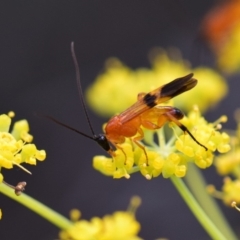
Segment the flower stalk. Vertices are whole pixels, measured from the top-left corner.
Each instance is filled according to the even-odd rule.
[[[212,239],[221,240],[225,240],[229,239],[225,236],[223,234],[216,226],[208,216],[203,210],[198,203],[181,179],[174,176],[170,177],[170,178],[172,182],[176,188],[179,193],[187,204],[190,209],[195,216],[206,231],[211,237]]]
[[[184,180],[192,193],[202,208],[208,216],[221,231],[227,239],[237,240],[238,239],[234,232],[232,230],[224,215],[221,210],[218,206],[215,199],[207,192],[207,184],[204,178],[201,173],[193,164],[189,164],[188,168],[188,172]]]
[[[45,205],[36,200],[29,196],[23,193],[19,196],[17,196],[11,188],[6,185],[2,183],[0,185],[0,192],[5,195],[14,200],[20,203],[31,210],[47,220],[53,224],[61,229],[66,229],[72,226],[72,222],[57,212],[51,209]]]

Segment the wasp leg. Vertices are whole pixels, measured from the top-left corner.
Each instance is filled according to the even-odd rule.
[[[113,149],[109,149],[111,150],[108,150],[108,152],[113,159],[116,155],[115,151]],[[115,149],[116,147],[117,146],[112,143],[114,145]]]
[[[125,157],[124,165],[125,164],[126,166],[127,156],[125,152],[121,146],[117,144],[116,143],[116,147],[122,151]]]
[[[142,119],[142,126],[147,129],[151,130],[155,130],[160,128],[165,124],[166,120],[162,123],[156,124],[150,121],[145,120],[143,121]]]
[[[139,135],[133,138],[130,139],[136,144],[136,145],[142,149],[145,155],[146,159],[146,163],[148,166],[148,158],[147,153],[145,148],[139,141],[143,139],[144,138],[144,134],[142,129],[140,127],[138,130]]]
[[[126,164],[127,156],[125,152],[122,147],[118,144],[111,142],[112,145],[117,149],[121,150],[125,157],[125,161],[124,164]],[[111,150],[110,149],[109,153],[112,157],[113,159],[116,155],[115,151]]]

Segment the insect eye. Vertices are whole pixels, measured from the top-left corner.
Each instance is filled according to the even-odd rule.
[[[110,146],[108,141],[105,135],[104,134],[101,134],[94,136],[94,140],[106,151],[109,151],[110,150]]]

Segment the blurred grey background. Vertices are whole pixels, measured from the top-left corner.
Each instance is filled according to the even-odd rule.
[[[199,31],[199,25],[204,15],[213,5],[214,1],[204,0],[200,1],[182,0],[138,0],[120,1],[110,0],[100,1],[92,0],[60,1],[4,1],[0,3],[0,107],[1,113],[7,113],[10,109],[16,112],[15,120],[25,118],[29,121],[34,140],[38,148],[47,150],[47,159],[35,167],[27,166],[34,175],[30,176],[17,168],[10,171],[3,171],[6,181],[13,184],[23,180],[28,182],[26,193],[66,216],[73,207],[81,210],[83,219],[110,214],[117,210],[126,210],[132,195],[139,195],[142,199],[142,204],[137,213],[137,218],[142,226],[140,236],[145,239],[152,239],[160,237],[171,239],[199,240],[210,239],[176,191],[170,181],[161,177],[148,181],[138,174],[132,175],[130,180],[123,179],[117,180],[102,175],[92,168],[92,156],[105,153],[93,142],[80,136],[49,121],[33,116],[35,111],[48,114],[78,129],[90,133],[78,95],[75,77],[75,71],[70,52],[70,42],[74,40],[76,52],[80,66],[83,89],[90,85],[102,70],[106,59],[112,56],[120,58],[124,63],[133,68],[150,66],[147,56],[150,49],[157,46],[166,47],[174,46],[180,48],[184,58],[192,61],[193,65],[206,64],[214,67],[214,59],[204,43],[195,41]],[[28,240],[50,240],[58,238],[59,229],[26,208],[0,194],[0,207],[3,211],[3,218],[0,222],[0,239],[5,240],[23,239]],[[238,106],[238,79],[231,76],[230,95],[220,103],[218,107],[207,114],[207,118],[212,121],[222,114],[229,114],[230,120],[225,126],[234,128],[233,112]],[[224,206],[219,203],[233,227],[239,228],[239,213]],[[220,188],[222,181],[215,172],[215,168],[203,171],[208,181]],[[96,133],[101,132],[103,122],[108,120],[99,117],[89,109],[90,118]]]

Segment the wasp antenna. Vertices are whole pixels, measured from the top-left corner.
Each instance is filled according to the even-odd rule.
[[[188,133],[193,140],[199,145],[205,149],[207,152],[208,150],[208,148],[199,142],[192,134],[184,125],[180,125],[182,126],[179,126],[183,131]]]
[[[71,51],[73,60],[75,67],[76,72],[76,76],[78,91],[81,102],[82,103],[85,114],[85,115],[87,119],[88,124],[93,136],[95,135],[95,133],[91,124],[91,122],[87,111],[85,102],[83,97],[83,93],[81,85],[80,75],[80,71],[78,63],[75,52],[74,47],[74,42],[71,42]]]
[[[38,113],[34,113],[35,115],[39,117],[43,117],[48,119],[58,124],[59,125],[71,130],[77,133],[86,137],[95,141],[95,139],[93,137],[86,134],[64,123],[63,123],[56,119],[52,117],[47,115],[43,115]]]

